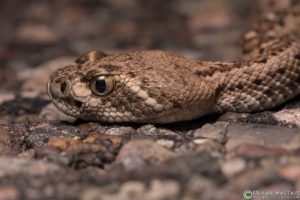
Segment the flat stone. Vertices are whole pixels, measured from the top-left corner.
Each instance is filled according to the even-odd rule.
[[[241,158],[235,158],[228,160],[221,164],[221,169],[223,174],[228,177],[231,177],[241,172],[245,169],[247,165],[245,160]]]
[[[217,179],[221,179],[223,178],[220,172],[220,162],[218,158],[218,157],[206,152],[192,152],[194,153],[188,152],[190,153],[185,153],[177,156],[177,157],[169,159],[164,163],[167,168],[167,170],[172,171],[176,171],[174,172],[178,175],[182,173],[187,174],[193,174],[196,170],[198,174],[204,174],[208,176],[208,175],[215,180]]]
[[[208,190],[212,190],[217,187],[216,186],[215,183],[211,180],[203,176],[199,175],[196,175],[190,179],[186,185],[186,189],[184,194],[184,198],[182,199],[199,199],[203,193],[204,192]]]
[[[125,158],[123,162],[123,166],[124,166],[126,170],[130,171],[140,169],[138,168],[142,168],[146,166],[147,166],[147,162],[138,156],[136,155],[131,154],[129,155]]]
[[[159,134],[165,136],[172,136],[179,135],[177,133],[169,129],[165,129],[162,128],[158,129],[159,130]]]
[[[16,187],[12,186],[0,186],[0,200],[16,200],[21,199],[21,195],[19,191],[18,191]]]
[[[251,170],[248,170],[247,172],[240,175],[232,178],[231,180],[230,178],[231,183],[236,187],[242,189],[240,190],[245,190],[245,188],[256,188],[263,185],[267,182],[274,182],[280,179],[279,176],[279,175],[275,170],[267,169],[255,169]]]
[[[71,165],[75,168],[81,169],[90,166],[102,167],[105,165],[104,164],[112,162],[115,158],[115,155],[110,150],[110,145],[106,145],[101,143],[80,143],[78,144],[74,144],[67,148],[66,151],[67,155],[68,155],[72,158],[70,162],[70,166]]]
[[[145,194],[147,195],[149,200],[154,199],[162,199],[160,200],[167,199],[175,199],[178,195],[180,191],[180,186],[176,181],[172,180],[163,180],[153,179],[150,184],[150,187],[147,193]]]
[[[53,146],[45,146],[43,147],[42,147],[38,149],[34,152],[36,158],[40,158],[56,155],[60,154],[61,151],[57,148]],[[34,150],[33,148],[32,150]]]
[[[116,128],[111,128],[106,131],[105,134],[115,136],[119,136],[133,133],[136,132],[134,131],[136,130],[131,127],[121,127],[123,126]]]
[[[192,141],[196,144],[204,144],[210,141],[209,139],[195,139]]]
[[[140,199],[149,200],[155,200],[176,199],[180,191],[180,186],[176,181],[170,180],[159,180],[155,179],[150,181],[149,188],[143,182],[135,181],[129,181],[121,185],[120,189],[117,192],[111,193],[104,189],[100,190],[96,188],[90,188],[83,192],[83,194],[80,199],[87,200],[101,199],[104,200],[115,200],[119,199],[126,200],[142,200]]]
[[[247,113],[241,113],[231,112],[227,112],[219,116],[218,120],[220,120],[224,121],[228,120],[232,121],[241,119],[246,118],[251,114]]]
[[[78,144],[79,142],[79,140],[71,138],[63,137],[52,137],[54,138],[50,138],[47,144],[47,145],[56,147],[61,150],[65,150],[66,149],[70,146],[74,144]]]
[[[242,143],[242,144],[236,146],[232,148],[227,152],[226,156],[229,157],[233,157],[240,156],[248,158],[260,158],[268,156],[273,156],[290,155],[294,153],[281,147],[268,147],[260,145],[246,143]]]
[[[290,181],[295,181],[300,180],[300,166],[298,165],[294,165],[296,166],[288,166],[281,169],[280,170],[280,175],[286,179]]]
[[[213,124],[207,124],[202,127],[202,128],[194,130],[194,137],[199,137],[212,139],[220,143],[223,142],[225,134],[230,123],[228,122],[219,121]]]
[[[40,123],[34,124],[29,127],[28,130],[24,129],[25,133],[23,134],[28,134],[28,136],[23,139],[26,144],[26,145],[30,146],[34,148],[38,148],[43,146],[47,144],[48,140],[52,138],[58,138],[62,137],[76,139],[80,139],[81,136],[82,138],[85,133],[84,133],[79,129],[73,126],[61,125],[57,126],[50,124],[46,124],[42,122]]]
[[[103,153],[106,149],[106,146],[100,143],[93,144],[85,143],[76,143],[74,144],[69,146],[66,150],[67,153],[73,155],[84,154],[100,152],[102,151]]]
[[[22,173],[33,176],[42,175],[46,173],[52,173],[57,171],[62,170],[58,165],[51,163],[45,162],[40,160],[36,160],[19,158],[0,157],[0,177],[11,175],[14,175]]]
[[[33,149],[29,149],[27,150],[22,152],[18,154],[18,157],[26,159],[32,159],[36,158],[36,151]]]
[[[224,114],[220,116],[218,120],[222,120],[229,121],[236,123],[239,122],[239,123],[258,124],[268,125],[277,126],[289,127],[293,127],[292,124],[282,121],[279,120],[274,117],[273,112],[269,111],[262,111],[264,112],[252,113],[254,114],[244,113],[235,113],[229,112]]]
[[[125,159],[129,156],[136,155],[141,158],[148,161],[149,163],[156,164],[162,163],[163,161],[171,158],[176,156],[176,153],[173,152],[167,149],[160,145],[156,142],[152,140],[144,139],[138,139],[129,142],[122,147],[116,159],[116,163],[123,163]]]
[[[134,199],[142,198],[141,196],[145,194],[146,190],[145,186],[143,182],[137,181],[129,181],[123,184],[122,184],[119,191],[114,193],[109,193],[108,191],[102,190],[96,187],[88,188],[84,190],[82,195],[80,199],[85,200],[91,200],[100,199],[104,200],[117,199],[129,200],[131,199],[136,200]]]
[[[264,146],[269,147],[279,147],[286,150],[297,150],[300,146],[300,130],[296,128],[288,128],[272,126],[266,125],[252,124],[232,123],[228,128],[226,137],[227,139],[226,148],[229,152],[233,148],[239,145],[244,144],[252,144]]]
[[[195,151],[200,152],[217,153],[215,152],[224,152],[224,146],[221,144],[210,139],[196,139],[193,141],[197,146],[193,148]]]
[[[292,124],[296,124],[299,128],[300,126],[300,110],[299,108],[297,109],[285,109],[277,112],[272,115],[278,120],[287,122]]]
[[[106,140],[106,139],[110,141],[113,145],[114,150],[115,149],[118,149],[121,145],[123,140],[122,137],[118,136],[105,135],[101,134],[95,134],[90,136],[88,136],[85,140],[84,138],[83,143],[97,143],[102,141],[100,140]]]
[[[172,148],[174,145],[174,141],[172,140],[160,139],[156,141],[157,143],[167,148]]]
[[[148,125],[141,126],[141,127],[137,129],[137,133],[145,135],[158,135],[159,133],[159,131],[154,125],[150,124],[146,124]]]

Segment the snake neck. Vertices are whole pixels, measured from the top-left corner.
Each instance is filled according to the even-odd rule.
[[[271,11],[265,14],[262,18],[244,37],[242,48],[242,55],[243,61],[237,62],[199,62],[197,68],[193,71],[204,79],[212,82],[216,92],[214,112],[220,113],[228,111],[239,112],[254,112],[259,111],[277,106],[294,97],[300,93],[299,84],[300,86],[300,49],[299,44],[300,31],[299,27],[300,23],[300,3],[289,8],[278,11]]]
[[[217,113],[230,111],[235,112],[255,112],[275,107],[294,97],[300,93],[300,44],[293,40],[281,40],[280,48],[279,50],[275,44],[264,54],[250,61],[246,61],[229,63],[222,63],[206,62],[201,64],[211,66],[206,70],[202,71],[204,77],[214,83],[216,90],[216,105],[214,109]]]

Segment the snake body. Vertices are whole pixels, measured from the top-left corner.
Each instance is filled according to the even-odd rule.
[[[300,45],[298,40],[299,36],[299,6],[294,6],[293,8],[264,18],[257,24],[245,36],[243,51],[247,60],[232,62],[217,62],[189,60],[171,52],[157,50],[141,51],[110,55],[100,51],[95,51],[84,54],[73,63],[52,73],[48,85],[48,92],[52,101],[57,108],[69,115],[86,120],[105,122],[167,123],[194,119],[209,114],[231,111],[238,112],[256,112],[275,107],[294,97],[300,93]],[[286,25],[294,22],[294,27]]]

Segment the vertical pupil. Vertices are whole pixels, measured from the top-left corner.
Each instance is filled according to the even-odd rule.
[[[95,89],[100,93],[104,93],[106,90],[106,84],[105,77],[103,76],[100,77],[99,76],[95,82]]]

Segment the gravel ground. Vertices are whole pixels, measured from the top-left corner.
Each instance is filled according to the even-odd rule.
[[[248,189],[255,199],[300,199],[300,101],[299,97],[275,109],[253,114],[239,113],[228,113],[203,117],[192,121],[164,125],[142,124],[102,124],[77,120],[58,112],[49,101],[45,87],[49,74],[53,71],[71,62],[82,53],[91,50],[100,50],[111,53],[145,49],[162,49],[172,51],[192,59],[229,61],[239,59],[240,55],[240,44],[244,34],[258,18],[258,13],[269,10],[271,6],[278,9],[284,7],[289,0],[242,1],[234,0],[168,0],[126,0],[76,0],[72,1],[2,0],[0,4],[0,137],[0,200],[38,199],[127,200],[169,200],[244,199],[243,194]]]

